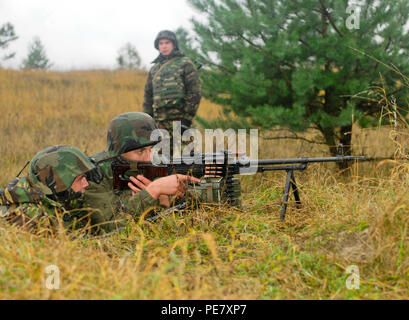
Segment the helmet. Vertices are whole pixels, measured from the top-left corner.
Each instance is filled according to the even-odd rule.
[[[130,151],[145,147],[154,145],[158,143],[158,141],[151,141],[150,138],[152,132],[158,128],[157,124],[151,116],[142,112],[130,112],[121,114],[115,117],[110,123],[107,136],[107,144],[108,150],[111,156],[117,156]]]
[[[54,195],[69,190],[76,177],[89,171],[95,168],[87,156],[78,149],[74,147],[65,145],[59,145],[55,146],[49,147],[37,153],[31,161],[28,178],[34,186],[46,195]]]
[[[171,31],[167,30],[164,30],[159,32],[154,42],[154,45],[155,49],[159,50],[159,40],[164,39],[166,39],[172,41],[174,46],[174,49],[177,50],[179,49],[178,44],[178,42],[175,33]]]

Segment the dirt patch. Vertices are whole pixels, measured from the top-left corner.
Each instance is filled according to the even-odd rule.
[[[346,260],[353,262],[361,262],[359,263],[367,262],[374,258],[375,254],[375,251],[373,247],[370,243],[368,229],[360,232],[343,234],[343,235],[339,237],[339,241],[337,241],[335,248],[336,248],[336,252]]]

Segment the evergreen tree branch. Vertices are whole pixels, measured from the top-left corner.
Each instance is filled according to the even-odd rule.
[[[281,68],[280,63],[275,60],[273,60],[273,62],[276,66],[280,72],[283,76],[289,90],[292,90],[291,82],[284,70]],[[265,52],[265,50],[261,47],[255,44],[250,40],[241,34],[238,34],[238,36],[251,45],[257,48],[262,52]]]
[[[253,46],[262,52],[266,53],[265,52],[265,51],[263,47],[256,44],[250,40],[246,38],[243,34],[239,33],[235,34],[238,36],[242,39],[249,44]]]
[[[332,18],[331,17],[330,13],[329,13],[327,8],[324,3],[323,0],[319,0],[320,3],[323,9],[323,11],[331,25],[337,33],[342,39],[343,35],[336,26]]]
[[[403,75],[408,72],[407,51],[409,47],[409,35],[403,27],[409,18],[409,7],[404,0],[365,0],[362,7],[360,32],[346,32],[338,17],[345,16],[345,8],[351,1],[323,0],[310,2],[299,0],[288,1],[274,0],[190,0],[205,15],[208,22],[194,28],[199,44],[196,57],[203,56],[210,63],[202,72],[203,88],[211,101],[225,105],[240,122],[245,120],[247,124],[270,131],[272,126],[292,129],[299,134],[308,127],[315,127],[321,133],[314,137],[304,138],[285,132],[274,132],[274,139],[287,138],[313,141],[327,144],[332,152],[340,141],[346,145],[350,144],[349,136],[339,135],[349,131],[352,112],[362,125],[372,125],[381,112],[381,107],[375,99],[380,98],[366,93],[376,84],[380,70],[385,77],[385,83],[395,95],[399,105],[405,102],[409,79]],[[401,90],[397,90],[395,75],[402,75],[403,85]],[[361,99],[365,95],[374,101]]]
[[[310,49],[312,49],[310,45],[300,37],[299,36],[299,41],[303,44]]]
[[[318,28],[315,26],[314,25],[314,30],[316,30],[319,34],[323,35],[323,31]],[[298,17],[299,19],[304,21],[305,22],[306,22],[305,19],[299,16],[298,12],[294,12],[294,15]],[[287,30],[281,26],[279,26],[281,30],[285,31],[286,32]],[[315,11],[319,13],[320,13],[319,11],[315,10],[313,11]]]

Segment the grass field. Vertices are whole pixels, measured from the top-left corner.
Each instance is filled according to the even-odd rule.
[[[154,223],[130,221],[128,229],[103,239],[74,239],[63,233],[52,239],[26,233],[0,221],[0,298],[5,299],[409,299],[409,259],[408,232],[409,196],[408,167],[405,162],[385,162],[354,164],[349,176],[341,175],[334,165],[315,164],[295,176],[301,191],[302,209],[297,209],[290,201],[285,222],[278,220],[285,176],[282,172],[242,177],[242,209],[223,207],[202,208],[181,216],[169,216]],[[5,186],[37,151],[51,145],[71,144],[90,154],[105,149],[107,124],[117,114],[130,111],[141,111],[145,73],[132,71],[81,71],[61,73],[0,70],[0,186]],[[353,153],[371,156],[390,156],[403,148],[398,144],[407,140],[408,129],[403,126],[397,132],[388,127],[369,129],[353,128]],[[260,140],[260,158],[275,158],[328,155],[326,147],[296,140]],[[60,288],[55,290],[46,289],[49,265],[57,266],[60,273]],[[205,118],[215,118],[219,113],[220,107],[203,100],[198,113]],[[346,285],[351,278],[347,271],[352,264],[359,269],[359,288],[349,290]],[[307,132],[306,136],[313,137],[315,132]],[[260,133],[265,137],[274,133]]]

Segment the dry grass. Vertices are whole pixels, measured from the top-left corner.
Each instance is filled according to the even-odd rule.
[[[285,223],[278,219],[285,176],[282,172],[242,177],[243,195],[243,208],[239,210],[225,207],[203,208],[181,216],[170,216],[154,223],[130,221],[128,229],[103,239],[73,239],[63,235],[48,239],[23,232],[0,221],[0,297],[4,299],[309,299],[408,299],[409,255],[408,242],[409,202],[408,168],[406,163],[355,164],[349,177],[339,175],[334,165],[312,165],[304,172],[296,174],[303,204],[299,211],[290,202]],[[118,113],[141,110],[143,86],[146,74],[139,72],[115,71],[90,71],[61,73],[0,70],[0,186],[4,186],[39,149],[56,144],[73,144],[89,154],[104,149],[107,123]],[[360,130],[354,127],[353,137],[354,151],[371,156],[389,156],[394,154],[398,145],[390,128]],[[274,140],[261,142],[260,157],[316,156],[329,153],[325,147],[292,140]],[[59,267],[61,279],[60,290],[47,290],[45,268],[51,264]],[[359,266],[361,283],[358,290],[347,290],[345,269],[351,264]],[[204,100],[198,112],[203,118],[216,117],[220,108]],[[401,128],[400,135],[406,137],[407,129]],[[314,137],[314,131],[305,136]]]

